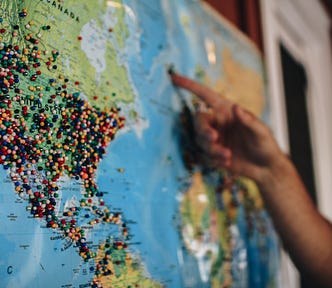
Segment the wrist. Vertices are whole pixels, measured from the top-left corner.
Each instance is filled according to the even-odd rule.
[[[265,190],[264,188],[271,185],[275,185],[277,181],[278,182],[281,181],[286,177],[294,173],[295,169],[292,162],[291,161],[287,155],[282,152],[280,152],[270,161],[269,165],[262,167],[260,172],[255,180],[258,186],[261,190]]]

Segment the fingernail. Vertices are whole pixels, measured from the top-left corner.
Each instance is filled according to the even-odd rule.
[[[239,106],[235,107],[237,108],[237,112],[240,117],[244,120],[248,121],[253,119],[254,117],[252,113],[247,110],[246,110]]]
[[[177,74],[175,70],[175,68],[173,64],[170,64],[167,70],[168,74],[171,76],[176,75]]]

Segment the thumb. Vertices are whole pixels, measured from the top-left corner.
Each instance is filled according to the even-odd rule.
[[[265,129],[265,125],[253,114],[249,111],[244,109],[237,105],[233,105],[233,112],[236,120],[241,124],[251,131],[259,134],[263,133]]]

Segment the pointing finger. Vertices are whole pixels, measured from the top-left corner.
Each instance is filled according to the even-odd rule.
[[[207,104],[212,107],[220,106],[222,97],[218,94],[206,86],[199,83],[186,77],[176,74],[171,74],[170,76],[172,81],[175,85],[185,89],[195,94],[196,95]]]

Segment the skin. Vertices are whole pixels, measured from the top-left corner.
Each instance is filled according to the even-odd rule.
[[[217,168],[226,168],[233,173],[250,178],[256,182],[260,190],[266,206],[284,245],[301,274],[316,287],[332,287],[332,225],[320,215],[310,198],[293,164],[285,154],[279,148],[271,132],[259,119],[249,112],[205,86],[188,78],[172,73],[170,77],[174,85],[187,90],[197,95],[208,108],[203,112],[197,112],[194,118],[195,136],[196,143],[203,151],[203,164]]]

